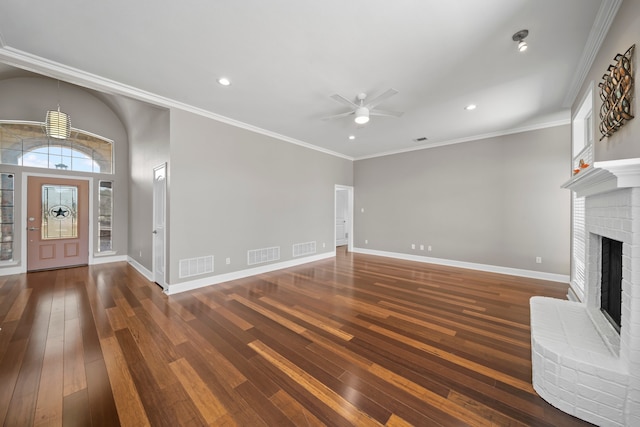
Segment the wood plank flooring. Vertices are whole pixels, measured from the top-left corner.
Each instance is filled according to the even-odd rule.
[[[567,286],[555,283],[349,253],[340,250],[336,258],[167,297],[126,263],[121,263],[0,277],[0,422],[6,426],[321,426],[379,425],[396,426],[582,426],[589,425],[557,410],[538,397],[531,386],[529,299],[533,294],[564,298]]]

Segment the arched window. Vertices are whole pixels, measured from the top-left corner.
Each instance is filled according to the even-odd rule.
[[[48,138],[44,131],[44,124],[36,122],[0,122],[0,163],[20,166],[67,170],[83,172],[113,174],[113,142],[105,138],[72,128],[70,138],[63,140]]]

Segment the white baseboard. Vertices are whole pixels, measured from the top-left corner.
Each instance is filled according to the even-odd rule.
[[[126,260],[129,264],[145,277],[148,281],[153,281],[153,273],[147,269],[131,257],[129,255]]]
[[[94,256],[90,261],[90,265],[96,265],[109,263],[116,262],[121,262],[123,261],[128,262],[128,256],[124,255],[114,256],[116,255],[110,255],[106,256],[102,255],[104,256]]]
[[[23,265],[10,265],[10,264],[6,266],[0,266],[0,276],[4,276],[17,274],[21,274],[26,273],[26,267]]]
[[[527,270],[467,262],[407,254],[374,250],[359,248],[352,248],[351,251],[357,253],[381,256],[405,260],[469,269],[515,276],[545,280],[564,283],[569,283],[570,277],[565,275]]]
[[[307,257],[294,259],[264,266],[251,268],[229,273],[212,276],[171,285],[165,291],[166,295],[171,295],[233,280],[235,280],[269,272],[292,267],[333,257],[335,256],[337,252],[333,251]]]

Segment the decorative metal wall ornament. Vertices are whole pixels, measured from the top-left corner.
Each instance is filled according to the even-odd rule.
[[[600,111],[600,116],[601,122],[599,128],[602,135],[601,140],[612,135],[629,120],[635,118],[631,113],[631,108],[634,92],[634,82],[632,61],[635,45],[634,43],[624,54],[617,54],[613,59],[617,62],[609,66],[606,74],[603,75],[603,81],[598,85],[601,88],[600,97],[603,102]]]

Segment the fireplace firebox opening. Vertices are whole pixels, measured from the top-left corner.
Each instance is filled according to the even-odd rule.
[[[621,324],[622,288],[622,253],[623,243],[606,237],[602,237],[601,250],[602,255],[601,262],[601,310],[617,331],[620,332]]]

